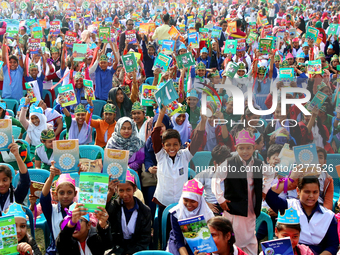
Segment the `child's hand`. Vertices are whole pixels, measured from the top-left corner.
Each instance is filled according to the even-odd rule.
[[[108,189],[108,193],[112,194],[112,195],[114,194],[119,183],[119,180],[118,179],[114,179],[109,181]],[[110,177],[111,179],[111,174]]]
[[[21,254],[33,254],[33,252],[32,248],[28,243],[24,242],[20,243],[19,243],[17,247],[17,251]]]
[[[50,173],[50,177],[54,178],[55,176],[60,175],[62,174],[60,170],[54,167],[55,161],[51,161]]]
[[[38,198],[35,196],[31,194],[29,194],[29,201],[31,205],[37,204],[36,203],[36,202]]]
[[[88,97],[87,101],[89,105],[93,107],[93,103],[91,98]]]
[[[30,100],[27,96],[25,99],[25,105],[29,105],[30,104]]]
[[[77,203],[73,211],[72,212],[72,221],[75,225],[78,222],[81,217],[87,214],[87,209],[82,207],[85,205],[84,204],[78,203]],[[68,227],[72,228],[74,227],[69,224],[71,223],[68,223]]]
[[[197,250],[195,250],[194,255],[205,255],[208,253],[202,252],[202,253]]]
[[[162,108],[160,110],[160,114],[158,114],[164,116],[166,113],[166,108],[162,103]]]
[[[219,213],[219,211],[216,205],[211,203],[208,203],[207,201],[207,203],[209,207],[212,211],[214,213]]]
[[[95,210],[95,215],[98,220],[99,226],[100,224],[101,228],[103,228],[107,225],[107,221],[109,217],[109,216],[107,212],[104,207],[96,207],[100,210]]]
[[[149,167],[148,171],[152,174],[156,174],[157,172],[157,166],[151,166],[153,167]]]
[[[18,144],[15,143],[14,138],[12,135],[12,142],[8,147],[8,148],[10,151],[15,157],[20,156],[19,153],[19,148]]]

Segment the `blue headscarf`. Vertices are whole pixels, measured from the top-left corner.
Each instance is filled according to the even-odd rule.
[[[172,123],[170,117],[169,117],[166,115],[164,115],[162,122],[165,125],[166,129],[172,129],[174,128]],[[154,127],[159,116],[159,114],[156,114],[153,118],[153,125]]]

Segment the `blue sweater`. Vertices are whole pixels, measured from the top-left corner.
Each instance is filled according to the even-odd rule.
[[[149,57],[148,52],[146,45],[144,40],[142,43],[143,58],[143,62],[146,76],[146,78],[150,77],[154,77],[153,70],[152,70],[154,63],[156,57],[154,56]]]

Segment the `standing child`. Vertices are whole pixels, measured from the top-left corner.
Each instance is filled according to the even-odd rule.
[[[25,80],[26,82],[37,81],[39,88],[40,93],[40,97],[43,98],[43,82],[45,78],[46,66],[46,59],[45,55],[41,53],[41,49],[40,52],[40,53],[43,57],[42,56],[43,61],[43,65],[42,63],[43,69],[39,76],[39,73],[38,66],[32,61],[29,66],[25,66],[24,71],[25,76]],[[28,69],[29,76],[25,75],[27,74],[26,70]]]
[[[249,131],[243,130],[236,135],[236,150],[239,154],[223,162],[220,167],[223,169],[229,166],[237,171],[217,171],[212,181],[212,191],[215,195],[217,200],[224,211],[223,215],[231,221],[235,230],[236,244],[239,247],[245,252],[252,255],[257,254],[257,240],[255,234],[255,229],[256,217],[260,215],[261,211],[262,192],[266,193],[273,178],[271,173],[262,181],[263,177],[262,169],[263,165],[262,161],[254,158],[253,154],[255,150],[255,136]],[[220,185],[224,180],[224,192]],[[240,171],[242,169],[248,171]]]

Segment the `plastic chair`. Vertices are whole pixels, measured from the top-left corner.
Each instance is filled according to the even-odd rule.
[[[190,168],[187,170],[189,170],[188,173],[188,179],[190,180],[194,178],[195,178],[196,174],[196,172]]]
[[[260,226],[262,222],[266,222],[268,234],[268,240],[273,240],[274,233],[272,220],[271,219],[269,215],[263,212],[261,212],[261,214],[257,217],[256,222],[256,231],[258,231],[259,227]]]
[[[17,109],[19,105],[18,101],[15,99],[1,99],[6,102],[7,107],[5,107],[13,111],[15,115],[17,110]]]
[[[128,169],[133,176],[134,176],[136,184],[138,189],[141,190],[141,185],[139,177],[137,173],[137,172],[132,169],[128,168]]]
[[[32,211],[27,207],[25,206],[21,206],[23,207],[25,211],[27,216],[28,216],[29,220],[29,222],[30,226],[34,226],[34,220]],[[31,235],[34,240],[35,238],[35,228],[33,227],[29,228],[31,229]]]
[[[63,130],[62,130],[61,134],[60,132],[59,140],[66,140],[66,136],[67,130],[65,129]]]
[[[14,112],[12,110],[8,109],[5,110],[8,112],[9,116],[14,117],[15,117]]]
[[[173,255],[170,252],[158,250],[148,250],[144,251],[140,251],[136,253],[133,254],[135,255]]]
[[[104,157],[104,151],[100,146],[94,145],[81,145],[80,144],[79,149],[80,158],[87,158],[91,160],[93,160],[97,159],[98,153],[101,153],[102,160]]]
[[[196,153],[192,159],[192,161],[195,166],[195,171],[196,173],[200,173],[203,169],[204,171],[204,167],[208,167],[211,159],[212,159],[211,152],[207,151],[198,151],[200,152],[196,152]],[[189,166],[190,168],[190,163]]]
[[[21,133],[21,128],[17,126],[12,126],[12,132],[14,139],[18,139]]]
[[[70,173],[71,179],[72,177],[75,181],[77,187],[79,187],[79,181],[80,175],[76,172],[72,173]]]
[[[167,228],[167,220],[169,215],[169,211],[175,206],[179,203],[173,203],[165,208],[162,215],[162,221],[161,225],[162,233],[162,240],[161,247],[164,248],[166,247],[166,242],[167,242],[166,238]]]
[[[46,96],[48,96],[49,100],[49,104],[47,104],[48,107],[52,107],[51,106],[53,102],[52,99],[52,95],[50,91],[48,90],[43,90],[42,97],[44,98],[42,98],[45,102],[46,104]]]
[[[59,85],[54,88],[55,98],[58,98],[58,94],[59,94],[58,88],[62,86],[60,83]],[[54,83],[53,86],[55,85]]]
[[[95,100],[91,101],[93,102],[93,115],[96,115],[101,116],[102,114],[102,110],[104,106],[107,102],[103,100]]]
[[[102,119],[100,116],[96,115],[93,114],[92,117],[93,120]]]
[[[22,136],[22,139],[25,140],[27,133],[27,131],[25,131]]]
[[[5,163],[0,163],[0,165],[7,166],[11,169],[12,177],[13,178],[15,178],[15,174],[16,176],[14,168],[9,164]],[[15,189],[17,187],[13,185]]]
[[[42,169],[28,169],[28,172],[31,180],[37,182],[45,183],[46,179],[49,177],[50,173],[49,171]],[[18,174],[14,177],[13,182],[13,186],[16,187],[18,183],[19,179],[19,174]]]
[[[154,78],[155,77],[148,77],[145,81],[146,84],[151,85],[153,84]]]
[[[90,145],[94,145],[95,144],[96,132],[96,131],[93,127],[92,130],[92,142],[88,144]]]
[[[159,206],[157,203],[154,217],[153,226],[153,242],[156,248],[157,246],[158,248],[159,236]]]
[[[333,198],[333,210],[334,212],[335,207],[340,195],[340,183],[338,174],[335,168],[338,165],[340,165],[340,154],[327,154],[327,171],[329,175],[333,178],[334,187]]]

